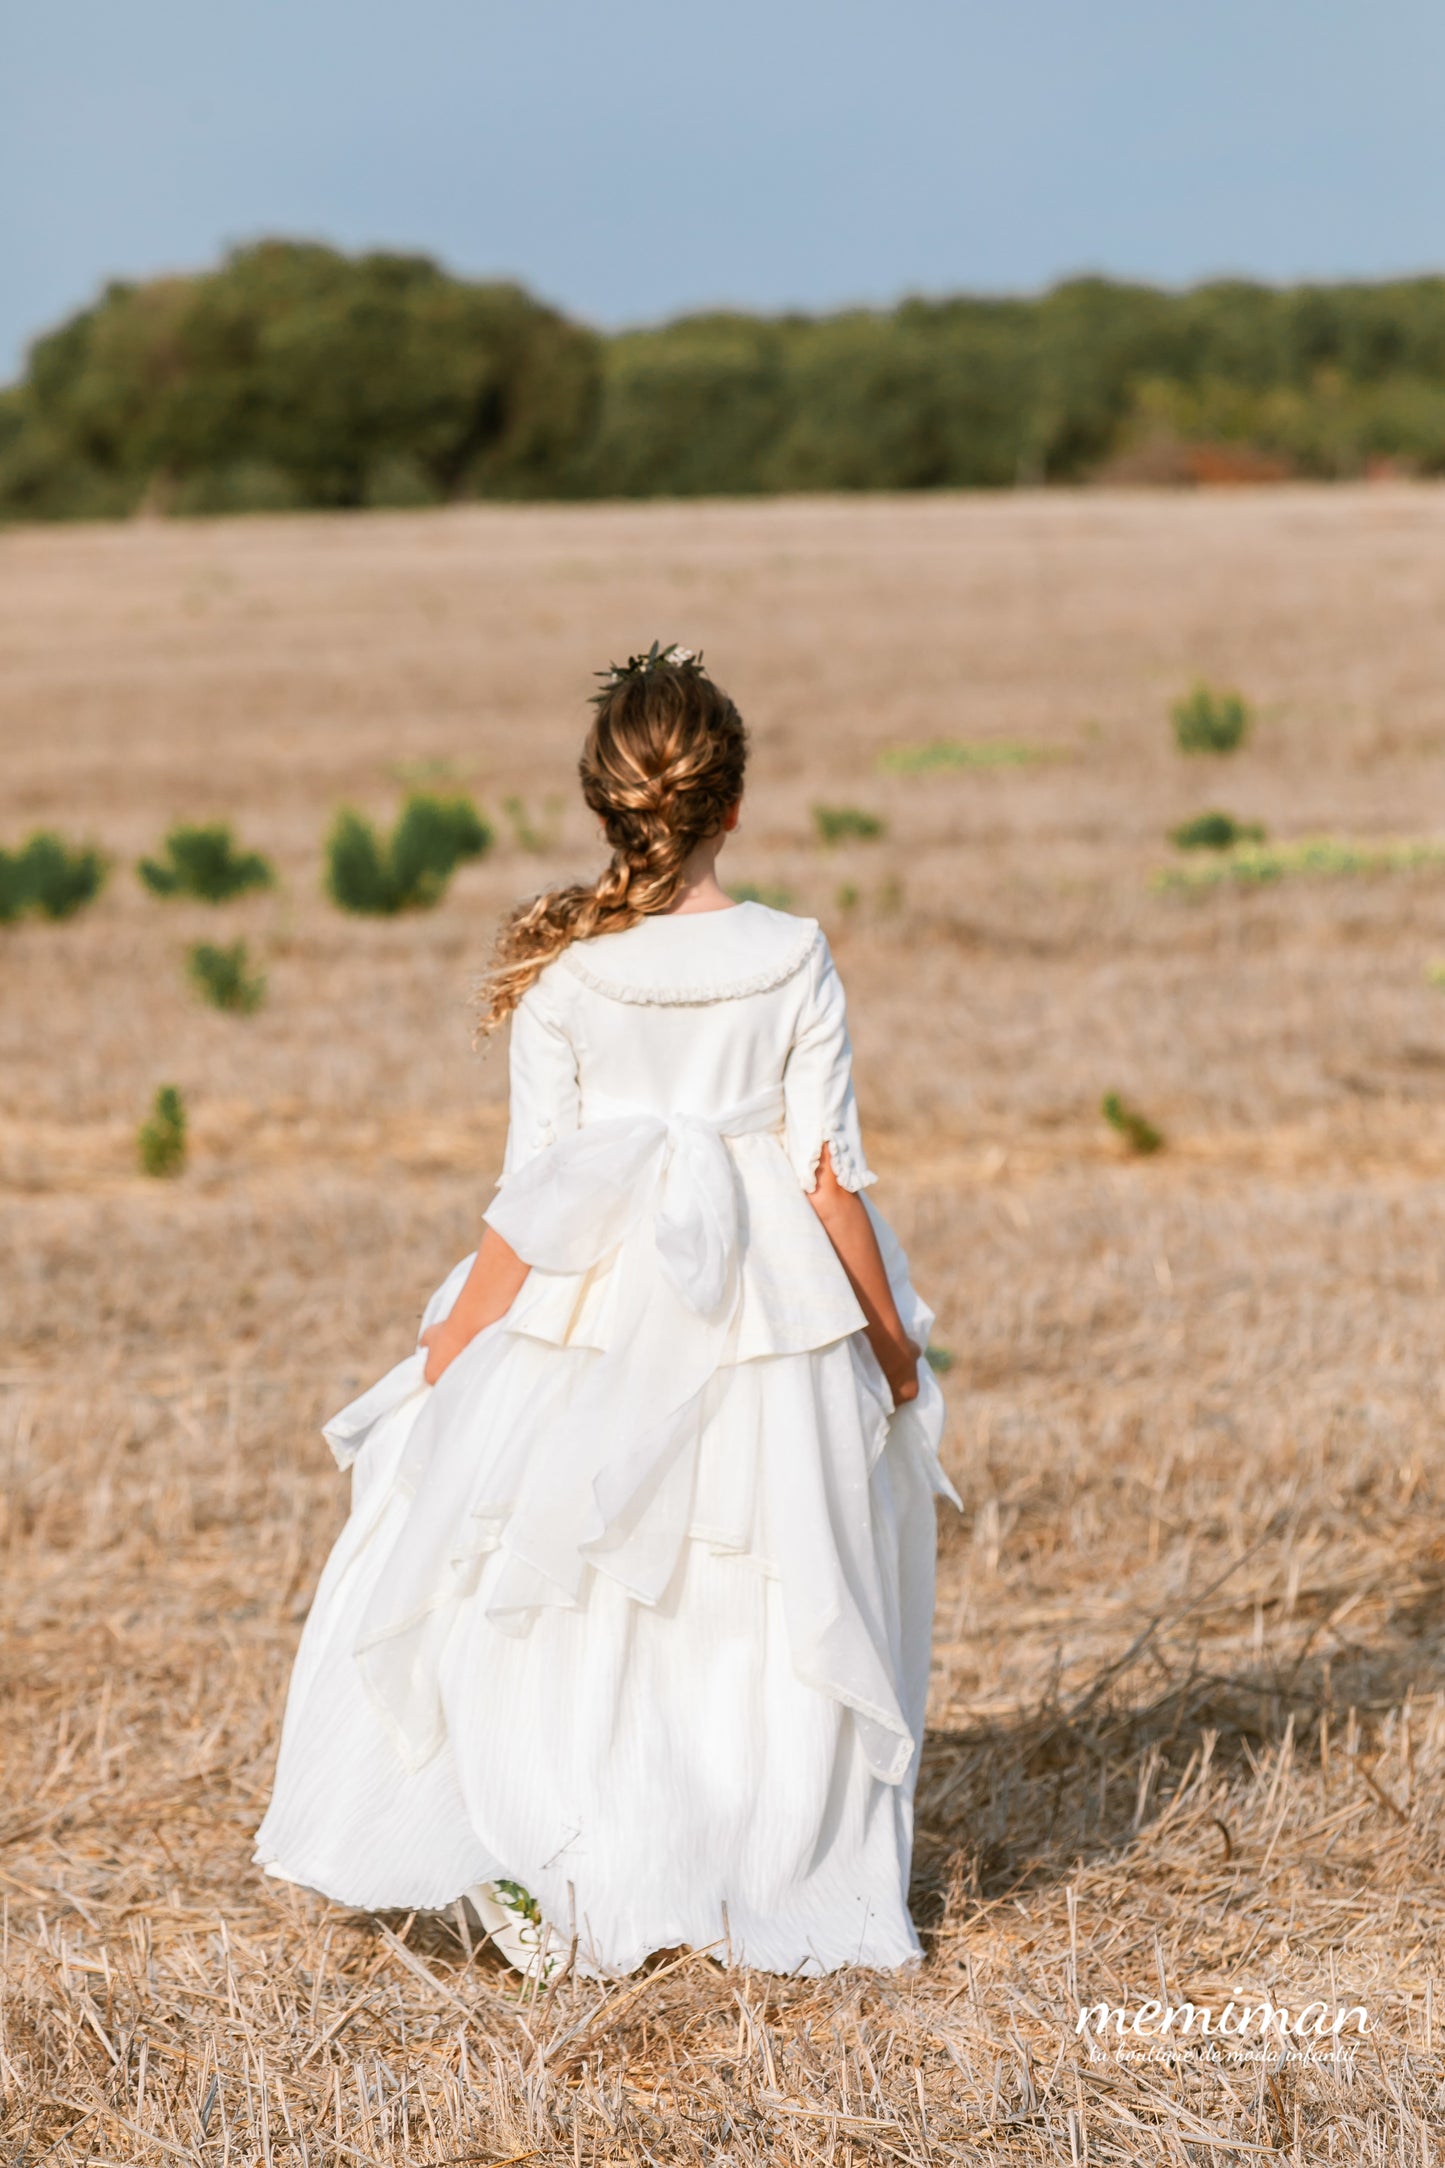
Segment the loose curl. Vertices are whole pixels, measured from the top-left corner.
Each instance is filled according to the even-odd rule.
[[[661,661],[623,675],[601,694],[578,767],[584,799],[601,821],[613,857],[596,882],[556,888],[517,908],[500,928],[484,990],[477,1035],[494,1030],[512,1011],[544,968],[568,945],[628,928],[644,917],[669,910],[681,887],[685,860],[698,844],[718,834],[742,791],[747,749],[746,730],[730,697],[691,660],[677,664]]]

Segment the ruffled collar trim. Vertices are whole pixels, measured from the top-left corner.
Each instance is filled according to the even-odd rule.
[[[746,901],[725,912],[645,919],[623,932],[568,946],[557,959],[557,966],[594,991],[621,1002],[660,1005],[694,1005],[734,999],[771,990],[802,969],[820,934],[816,920],[800,918]]]

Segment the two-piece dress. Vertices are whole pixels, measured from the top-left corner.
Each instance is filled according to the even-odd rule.
[[[441,1907],[496,1879],[523,1885],[558,1938],[595,1971],[629,1972],[655,1949],[687,1944],[780,1973],[901,1965],[919,1954],[907,1903],[913,1788],[924,1719],[933,1595],[942,1398],[925,1363],[916,1400],[894,1409],[850,1283],[809,1200],[824,1145],[845,1188],[867,1186],[840,981],[818,925],[749,901],[720,912],[662,915],[562,951],[526,992],[511,1022],[509,1131],[502,1178],[485,1218],[532,1268],[514,1304],[427,1387],[420,1348],[326,1426],[338,1462],[352,1468],[352,1511],[325,1567],[294,1667],[271,1806],[258,1835],[258,1863],[345,1904],[372,1909]],[[887,1224],[871,1214],[905,1328],[925,1346],[930,1322]],[[422,1328],[444,1316],[467,1274],[463,1259],[427,1305]]]

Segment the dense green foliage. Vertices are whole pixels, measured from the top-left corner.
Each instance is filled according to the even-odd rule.
[[[1170,831],[1170,839],[1180,850],[1227,850],[1243,843],[1263,843],[1267,837],[1264,827],[1257,823],[1242,823],[1229,813],[1219,810],[1211,810],[1194,817]]]
[[[269,241],[236,252],[211,275],[111,286],[97,303],[33,346],[25,380],[0,406],[0,507],[40,515],[105,515],[149,504],[179,512],[438,501],[455,496],[548,494],[591,426],[599,378],[598,341],[512,287],[455,281],[425,259],[379,254],[350,259],[321,246]]]
[[[1407,471],[1445,472],[1445,278],[1285,289],[1225,280],[1177,294],[1089,277],[1031,299],[952,298],[817,318],[708,313],[605,339],[541,306],[517,286],[457,280],[424,258],[377,253],[351,259],[320,245],[271,240],[238,250],[210,274],[109,287],[96,303],[35,344],[23,382],[0,395],[0,515],[105,516],[145,506],[183,512],[374,504],[403,506],[477,497],[634,496],[1009,485],[1113,474],[1163,482],[1287,474],[1342,477],[1384,462]]]
[[[409,797],[389,839],[382,839],[369,821],[348,807],[338,812],[326,843],[327,891],[338,906],[358,914],[386,915],[437,904],[458,862],[484,854],[494,838],[470,801],[461,796],[445,799],[419,792]]]
[[[214,1007],[231,1014],[252,1014],[265,998],[266,982],[264,974],[251,975],[246,942],[239,940],[225,947],[204,942],[193,945],[187,955],[188,975],[199,994]]]
[[[177,1087],[166,1085],[157,1090],[150,1117],[138,1128],[136,1143],[140,1166],[146,1174],[157,1177],[170,1177],[180,1174],[184,1169],[187,1147],[187,1119],[182,1097]]]
[[[106,876],[106,863],[101,853],[87,845],[73,848],[51,831],[37,831],[16,851],[0,850],[0,923],[7,923],[31,913],[57,920],[70,917],[99,894]]]
[[[1251,723],[1250,711],[1238,692],[1218,690],[1199,682],[1171,707],[1171,720],[1178,749],[1187,754],[1221,754],[1235,751],[1245,742]]]
[[[136,869],[144,885],[160,897],[187,896],[214,903],[224,902],[251,889],[274,886],[275,871],[260,853],[238,851],[229,824],[216,823],[197,825],[177,824],[166,836],[160,856],[140,860]]]

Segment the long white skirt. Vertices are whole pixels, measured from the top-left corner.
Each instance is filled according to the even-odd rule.
[[[928,1676],[934,1577],[937,1393],[893,1416],[862,1337],[719,1371],[699,1420],[684,1535],[661,1593],[645,1602],[600,1565],[588,1565],[574,1599],[500,1617],[488,1601],[508,1563],[487,1505],[501,1437],[522,1448],[592,1351],[563,1349],[494,1328],[474,1342],[435,1390],[415,1381],[371,1425],[353,1469],[353,1510],[324,1571],[300,1647],[288,1699],[273,1800],[258,1836],[257,1862],[337,1901],[366,1909],[443,1907],[481,1881],[506,1878],[531,1890],[557,1938],[599,1971],[626,1973],[657,1949],[687,1944],[782,1974],[907,1964],[920,1949],[907,1906],[914,1784]],[[453,1530],[446,1577],[399,1630],[379,1636],[422,1493],[434,1521]],[[432,1434],[419,1478],[416,1443],[424,1417]]]

